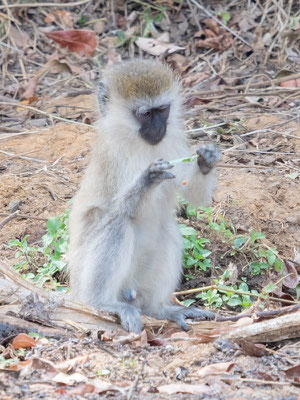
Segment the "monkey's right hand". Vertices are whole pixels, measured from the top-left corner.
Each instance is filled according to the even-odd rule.
[[[162,160],[164,159],[159,159],[150,164],[151,165],[147,168],[146,172],[150,183],[158,183],[166,179],[171,179],[175,178],[175,175],[166,171],[172,168],[174,166],[167,161]]]

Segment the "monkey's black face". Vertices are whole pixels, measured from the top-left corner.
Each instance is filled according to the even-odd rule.
[[[142,138],[152,145],[158,144],[164,137],[166,133],[167,123],[170,111],[170,105],[164,105],[159,107],[150,109],[144,112],[140,112],[137,110],[133,111],[135,117],[140,124],[139,132]]]

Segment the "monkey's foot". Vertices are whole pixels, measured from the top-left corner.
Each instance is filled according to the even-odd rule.
[[[210,320],[214,318],[215,314],[214,313],[200,308],[194,307],[183,307],[177,308],[176,306],[176,309],[171,311],[167,318],[172,321],[176,322],[182,329],[186,331],[189,329],[187,324],[186,323],[186,318],[196,319],[203,320]]]
[[[198,165],[202,173],[205,175],[210,172],[210,171],[216,164],[220,159],[221,158],[221,154],[218,147],[214,143],[210,143],[204,145],[199,149],[195,152],[200,156],[197,159],[197,161]]]
[[[142,329],[142,325],[140,312],[137,308],[133,306],[128,304],[123,304],[125,305],[120,308],[116,309],[116,314],[119,316],[121,324],[124,330],[131,332],[140,333]]]
[[[152,183],[158,183],[163,180],[175,178],[175,177],[172,173],[166,172],[174,166],[167,161],[162,160],[164,159],[159,159],[150,164],[147,171],[149,180]]]

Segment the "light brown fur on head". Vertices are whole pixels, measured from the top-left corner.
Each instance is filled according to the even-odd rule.
[[[140,98],[154,98],[159,96],[164,92],[168,91],[174,87],[174,83],[178,84],[178,81],[169,67],[156,61],[150,60],[136,60],[130,61],[111,67],[104,72],[103,77],[109,89],[110,94],[117,94],[126,100],[134,100]]]

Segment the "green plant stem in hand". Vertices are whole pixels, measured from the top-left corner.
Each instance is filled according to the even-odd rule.
[[[169,161],[170,163],[171,164],[175,166],[176,165],[182,162],[191,162],[195,161],[198,157],[198,155],[191,155],[193,156],[178,159]]]

